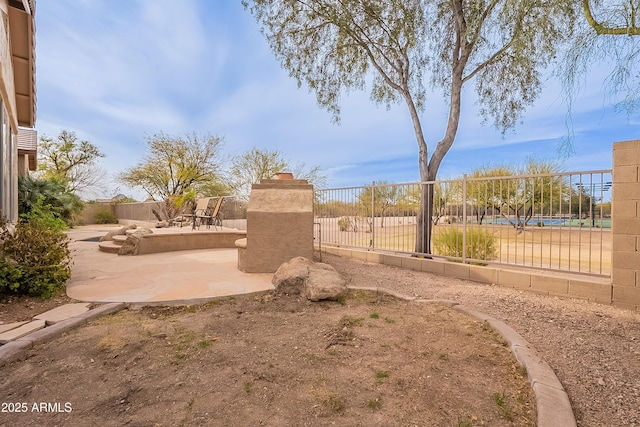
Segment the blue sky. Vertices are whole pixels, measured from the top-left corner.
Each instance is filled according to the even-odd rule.
[[[146,136],[161,132],[173,135],[208,132],[224,138],[226,155],[242,154],[253,147],[278,150],[294,163],[304,162],[307,166],[320,166],[331,187],[363,185],[373,181],[406,182],[418,180],[417,146],[405,104],[397,104],[389,110],[370,101],[368,92],[353,92],[342,97],[341,125],[332,124],[330,114],[317,106],[314,94],[298,87],[273,57],[253,17],[237,1],[157,0],[55,0],[36,3],[37,129],[40,135],[55,136],[64,128],[97,145],[107,156],[98,165],[104,170],[107,183],[94,197],[111,197],[117,191],[140,198],[145,195],[112,181],[115,174],[139,162],[144,154]],[[559,141],[567,135],[566,110],[558,83],[549,80],[536,104],[529,108],[520,125],[503,136],[491,126],[483,126],[474,105],[473,92],[467,95],[457,140],[440,167],[439,177],[451,179],[484,164],[523,163],[527,157],[556,158]],[[575,154],[564,161],[564,170],[575,171],[611,168],[611,142],[640,138],[640,119],[612,112],[601,92],[603,76],[595,73],[588,78],[576,102],[573,116]],[[433,94],[421,119],[431,151],[444,132],[447,111],[441,96]]]

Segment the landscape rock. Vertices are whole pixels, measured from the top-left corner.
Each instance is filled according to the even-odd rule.
[[[296,295],[303,294],[305,283],[309,275],[309,267],[312,262],[307,259],[302,257],[298,257],[282,264],[273,276],[272,283],[275,287],[277,293],[282,293],[290,295]]]
[[[304,257],[296,257],[280,266],[273,277],[272,282],[276,289],[276,293],[281,293],[291,295],[302,295],[312,301],[327,300],[335,300],[347,294],[346,283],[342,276],[331,266],[327,264],[314,262]]]
[[[327,264],[320,263],[316,263],[314,267],[309,269],[309,275],[305,287],[306,291],[305,295],[310,301],[329,300],[336,300],[346,295],[347,291],[346,282],[338,272],[334,268]]]
[[[117,255],[138,255],[139,251],[139,242],[143,239],[145,235],[154,233],[148,228],[141,228],[136,231],[128,235],[126,241],[122,245]]]
[[[108,232],[106,235],[102,236],[99,240],[101,242],[107,241],[111,241],[113,240],[113,236],[118,235],[125,235],[127,231],[127,230],[136,229],[137,227],[134,223],[133,225],[125,226],[113,231]]]

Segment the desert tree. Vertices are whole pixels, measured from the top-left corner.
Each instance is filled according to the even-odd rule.
[[[54,138],[44,135],[39,138],[38,151],[38,177],[47,180],[54,180],[62,184],[69,192],[76,193],[89,191],[93,188],[102,186],[105,174],[96,166],[97,160],[106,156],[98,147],[86,140],[79,140],[75,132],[62,129],[58,136]]]
[[[303,163],[294,164],[283,156],[279,150],[259,149],[255,147],[250,150],[234,157],[231,162],[229,173],[228,183],[233,192],[239,196],[247,197],[250,192],[252,184],[257,184],[263,179],[272,179],[280,172],[291,172],[296,179],[304,179],[317,188],[323,188],[327,178],[321,172],[319,166],[308,167]]]
[[[509,186],[509,178],[517,173],[513,167],[507,165],[495,166],[484,165],[474,169],[467,177],[466,184],[466,199],[473,205],[477,223],[481,225],[484,220],[486,215],[490,213],[493,215],[500,210],[501,203]]]
[[[473,84],[482,117],[503,129],[514,126],[525,109],[536,99],[542,84],[541,72],[554,57],[558,40],[570,33],[574,11],[571,2],[560,0],[385,0],[244,0],[244,4],[255,16],[275,55],[299,85],[307,85],[316,95],[318,103],[332,113],[335,120],[340,116],[340,93],[353,89],[363,89],[370,81],[372,101],[390,106],[393,102],[404,102],[411,118],[418,149],[418,165],[421,180],[426,183],[435,181],[441,162],[455,141],[460,119],[463,87]],[[445,132],[430,151],[421,122],[421,114],[427,107],[428,85],[444,94],[448,102],[449,110]],[[424,184],[422,190],[420,211],[418,216],[415,253],[429,253],[433,210],[433,184]]]
[[[569,109],[567,122],[570,132],[570,136],[561,148],[571,151],[571,146],[573,129],[571,119],[575,96],[583,86],[585,78],[593,68],[606,73],[602,85],[602,91],[608,104],[613,104],[616,110],[625,112],[630,116],[637,112],[640,105],[640,36],[640,28],[638,24],[638,12],[640,12],[640,0],[582,0],[581,4],[576,2],[577,15],[573,33],[556,69],[556,73],[563,85]]]
[[[152,198],[164,199],[173,196],[178,196],[193,189],[197,191],[199,187],[217,182],[222,168],[221,150],[222,146],[221,138],[210,135],[198,135],[194,133],[183,136],[170,136],[162,132],[146,138],[147,153],[142,161],[119,174],[118,179],[123,183],[132,187],[140,187]]]
[[[385,181],[381,181],[364,188],[358,195],[358,200],[366,214],[367,218],[376,217],[380,217],[380,227],[384,228],[385,215],[392,209],[397,209],[398,204],[402,193],[400,188]],[[374,226],[374,222],[370,222],[370,229]]]
[[[481,224],[486,214],[490,212],[495,217],[497,213],[509,224],[521,233],[529,222],[535,216],[548,216],[554,214],[553,210],[567,203],[566,199],[569,189],[564,179],[560,174],[562,170],[560,164],[552,160],[544,160],[529,158],[526,163],[520,166],[502,165],[492,166],[488,165],[482,166],[472,171],[466,179],[466,198],[475,206],[478,223]]]
[[[407,185],[401,187],[399,192],[397,205],[400,212],[401,212],[405,215],[414,216],[416,215],[420,207],[420,189],[419,185]]]
[[[462,187],[460,182],[456,180],[441,180],[433,184],[433,201],[434,205],[432,221],[433,219],[433,225],[437,225],[442,217],[447,216],[460,216],[460,208],[463,202],[462,193]]]
[[[295,179],[300,179],[305,180],[309,183],[313,185],[315,189],[321,189],[326,188],[327,178],[323,172],[319,165],[310,166],[303,162],[299,162],[290,165],[290,169]]]
[[[634,0],[613,1],[609,0],[582,0],[582,6],[585,18],[590,27],[592,27],[598,35],[618,35],[635,36],[640,35],[640,28],[638,25],[638,12],[640,12],[640,1]]]
[[[173,218],[182,201],[190,200],[200,193],[211,190],[223,188],[221,174],[224,161],[221,154],[223,143],[221,138],[207,134],[200,135],[193,133],[182,136],[171,136],[162,132],[146,138],[147,152],[142,161],[120,173],[117,180],[131,187],[141,187],[152,199],[164,201],[163,208],[167,217]]]
[[[235,194],[242,196],[248,196],[251,189],[251,185],[258,183],[263,179],[271,179],[279,172],[285,172],[287,168],[287,162],[279,151],[275,150],[263,150],[254,147],[250,150],[242,154],[233,157],[231,161],[231,167],[229,173],[229,184]]]

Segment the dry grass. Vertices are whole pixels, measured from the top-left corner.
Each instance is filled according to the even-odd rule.
[[[500,243],[496,262],[533,267],[537,267],[605,275],[611,273],[611,233],[609,229],[568,227],[528,227],[524,232],[519,232],[510,226],[492,225],[467,225],[476,228],[481,227],[494,234]],[[351,231],[340,231],[332,223],[332,219],[322,219],[322,243],[361,247],[371,247],[372,243],[374,248],[406,252],[414,251],[416,232],[414,222],[387,219],[383,228],[377,223],[373,234],[367,227],[360,227],[357,232]],[[455,225],[440,224],[434,227],[434,233],[445,227],[463,227],[459,224]]]

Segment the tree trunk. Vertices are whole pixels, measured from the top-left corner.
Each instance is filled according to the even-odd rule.
[[[466,22],[464,21],[463,4],[462,0],[453,0],[452,4],[455,24],[456,40],[452,64],[452,77],[450,91],[450,108],[447,126],[444,137],[438,143],[430,159],[429,158],[426,144],[416,109],[409,92],[403,94],[410,111],[419,147],[419,164],[422,189],[421,204],[417,221],[415,253],[431,254],[431,234],[433,226],[434,196],[434,184],[440,164],[454,142],[459,124],[461,109],[461,94],[464,81],[464,70],[473,47],[466,39]]]
[[[433,226],[433,220],[434,184],[440,164],[452,145],[458,130],[461,108],[461,92],[464,81],[463,76],[464,70],[471,51],[472,46],[465,41],[466,31],[466,24],[464,18],[462,0],[452,2],[456,25],[456,46],[452,68],[452,76],[450,92],[450,108],[447,126],[444,137],[438,143],[430,159],[427,158],[426,143],[423,149],[420,145],[420,168],[421,180],[430,184],[423,184],[421,206],[417,223],[417,232],[415,253],[431,254],[431,234]],[[416,122],[414,119],[414,128]]]
[[[434,187],[433,183],[428,183],[430,180],[426,143],[424,143],[424,150],[421,145],[419,160],[419,167],[422,184],[421,184],[421,191],[420,206],[416,226],[416,239],[415,252],[423,254],[431,254],[431,238],[433,211],[433,205]]]
[[[422,184],[420,206],[416,226],[416,238],[415,253],[431,254],[430,244],[433,210],[433,185]],[[403,95],[411,116],[419,149],[419,165],[420,177],[422,182],[429,181],[429,166],[427,145],[425,140],[417,110],[409,92],[407,91]]]
[[[431,234],[433,226],[432,217],[433,219],[433,205],[434,187],[433,183],[423,183],[421,189],[421,203],[417,220],[417,228],[415,252],[423,254],[431,254]]]

